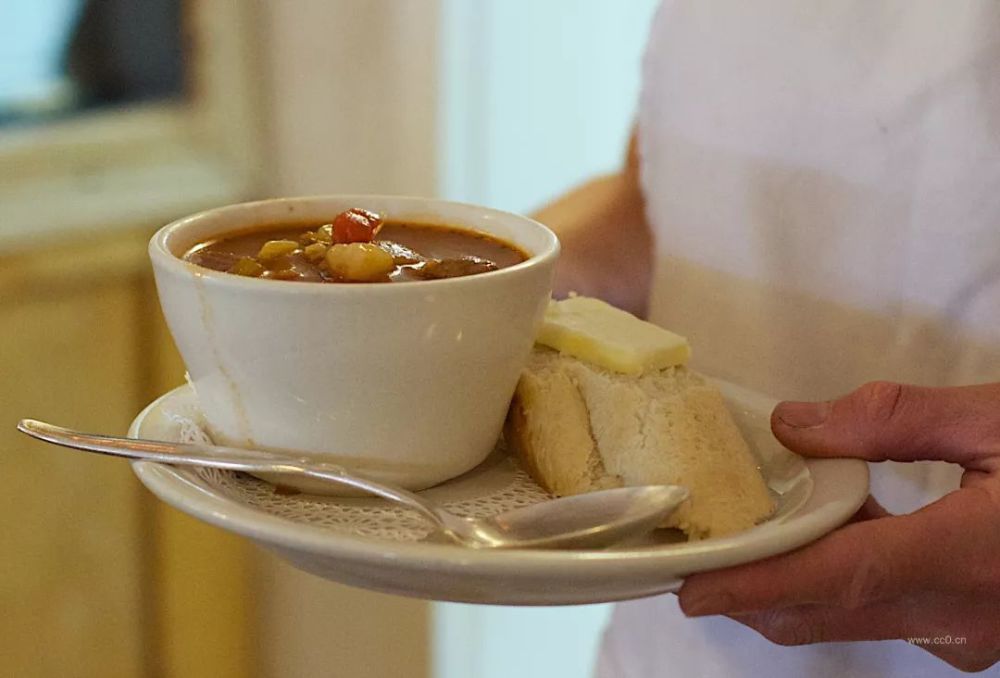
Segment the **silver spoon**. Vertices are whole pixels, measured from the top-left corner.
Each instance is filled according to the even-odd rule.
[[[510,511],[485,519],[465,518],[448,512],[422,497],[406,490],[369,479],[338,466],[278,453],[218,446],[196,445],[88,434],[25,418],[16,427],[27,435],[57,445],[104,454],[165,463],[220,468],[258,473],[283,473],[304,475],[356,488],[411,508],[435,526],[443,535],[460,544],[475,548],[598,548],[647,533],[659,525],[689,494],[685,488],[670,485],[626,487],[560,498]]]

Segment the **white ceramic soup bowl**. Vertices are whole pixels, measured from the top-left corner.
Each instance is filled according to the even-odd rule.
[[[553,232],[526,217],[472,205],[420,198],[361,195],[278,199],[228,206],[203,212],[169,224],[154,234],[149,246],[161,307],[184,361],[213,439],[219,444],[288,451],[334,463],[410,489],[422,489],[462,474],[482,462],[495,446],[511,398],[548,301],[559,244]],[[311,283],[249,278],[202,268],[180,258],[195,244],[253,227],[285,223],[328,223],[339,213],[355,206],[378,212],[391,220],[443,224],[493,235],[524,250],[531,258],[510,268],[458,278],[396,283]],[[317,485],[294,483],[300,490],[317,491]]]

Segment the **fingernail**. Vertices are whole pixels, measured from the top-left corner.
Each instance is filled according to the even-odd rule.
[[[832,407],[831,402],[783,402],[776,407],[775,414],[781,423],[792,428],[805,429],[818,427],[824,424],[829,417]]]
[[[731,594],[723,592],[713,592],[706,595],[698,597],[693,600],[685,600],[682,609],[686,616],[703,616],[723,613],[731,609],[734,603],[734,599]]]

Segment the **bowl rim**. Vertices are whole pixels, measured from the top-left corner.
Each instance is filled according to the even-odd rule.
[[[524,215],[465,202],[415,196],[386,194],[329,194],[274,198],[229,204],[200,211],[173,221],[159,228],[149,240],[148,253],[154,268],[184,277],[197,277],[210,284],[280,293],[294,294],[298,293],[343,294],[349,290],[368,289],[367,295],[378,289],[382,293],[397,293],[418,283],[420,290],[427,290],[429,285],[461,285],[465,286],[491,284],[540,266],[551,264],[558,258],[561,248],[559,240],[555,233],[545,225]],[[364,203],[376,201],[393,201],[411,204],[415,206],[441,204],[477,210],[489,216],[525,223],[539,231],[544,238],[544,245],[524,261],[509,267],[468,276],[430,280],[400,281],[389,284],[382,282],[358,282],[347,284],[290,284],[286,281],[246,277],[206,268],[184,260],[167,247],[167,240],[175,234],[214,216],[230,212],[247,211],[267,205],[291,203],[323,204],[331,201]]]

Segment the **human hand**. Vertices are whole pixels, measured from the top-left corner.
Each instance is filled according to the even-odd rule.
[[[799,550],[754,563],[688,577],[679,594],[681,609],[689,616],[725,614],[781,645],[802,645],[816,642],[907,639],[962,670],[981,671],[1000,660],[1000,383],[953,388],[929,388],[878,382],[863,386],[846,397],[827,403],[780,403],[773,412],[771,424],[776,437],[791,450],[810,457],[852,457],[873,461],[945,460],[964,467],[961,488],[911,514],[892,516],[870,498],[852,522]]]

